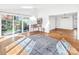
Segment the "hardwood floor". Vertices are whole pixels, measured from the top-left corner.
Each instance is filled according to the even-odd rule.
[[[79,54],[79,41],[77,40],[76,39],[74,35],[74,30],[68,30],[56,29],[57,30],[53,30],[49,33],[41,32],[37,31],[29,33],[29,35],[39,34],[43,35],[47,35],[53,38],[56,38],[58,40],[63,40],[64,37],[64,41],[65,40],[70,43],[72,47],[70,49],[70,53],[73,54]],[[27,33],[22,33],[23,35],[27,35]]]
[[[56,29],[57,30],[53,30],[48,33],[38,31],[32,32],[26,32],[22,33],[17,36],[16,35],[16,40],[17,40],[22,37],[23,34],[25,37],[32,35],[40,34],[43,35],[47,35],[53,38],[56,38],[58,40],[63,40],[63,39],[70,43],[71,44],[70,49],[70,53],[73,55],[77,54],[76,55],[78,54],[79,56],[79,41],[75,39],[77,38],[74,37],[74,32],[73,34],[74,30],[70,30],[72,31],[68,30]],[[15,48],[14,48],[17,52],[17,49],[16,48],[19,47],[20,48],[22,47],[16,46],[18,47]],[[10,53],[15,52],[14,51],[12,48],[12,52],[8,52]],[[13,43],[12,45],[17,45]],[[1,41],[3,38],[0,38]],[[19,52],[15,53],[17,54]],[[25,51],[24,54],[26,54]],[[10,39],[12,39],[11,37]],[[4,45],[6,45],[5,43]],[[22,52],[21,54],[23,54]],[[2,42],[3,42],[3,41],[2,40]],[[10,46],[11,46],[11,45],[10,44]],[[7,47],[7,49],[8,49],[8,48]]]
[[[54,30],[49,33],[50,36],[58,39],[58,40],[62,40],[63,37],[64,39],[65,40],[70,43],[73,47],[71,47],[70,51],[72,51],[71,55],[72,54],[79,54],[79,40],[76,39],[74,34],[74,30],[70,30],[72,31],[68,30],[56,29],[58,30]]]

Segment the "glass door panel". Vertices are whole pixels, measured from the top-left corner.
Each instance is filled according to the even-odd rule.
[[[12,33],[12,25],[13,21],[12,23],[13,19],[13,16],[11,15],[4,15],[3,14],[2,19],[1,23],[2,21],[2,27],[1,25],[2,29],[2,35],[11,35]]]
[[[14,33],[16,34],[17,33],[21,33],[22,31],[22,19],[21,21],[20,16],[14,16]]]
[[[29,31],[29,29],[30,19],[28,18],[24,18],[23,21],[23,32],[25,32]]]

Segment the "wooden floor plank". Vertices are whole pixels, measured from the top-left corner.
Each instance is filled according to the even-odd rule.
[[[53,38],[56,38],[58,40],[62,40],[63,37],[67,42],[69,42],[71,44],[70,51],[72,54],[78,54],[79,52],[79,40],[76,40],[75,36],[74,35],[74,30],[67,30],[59,29],[55,29],[57,30],[53,30],[48,33],[36,31],[32,32],[25,32],[20,34],[20,35],[24,35],[26,37],[32,35],[40,34],[43,35],[47,35]],[[9,52],[6,54],[17,54],[20,50],[21,48],[22,50],[22,47],[18,45],[18,46],[14,48]],[[25,52],[24,50],[21,54],[29,54],[27,53],[29,52],[25,53]],[[1,43],[3,41],[7,39],[2,39],[4,40],[0,40]],[[20,38],[16,37],[16,40]],[[19,35],[19,37],[20,37],[20,36]],[[13,45],[14,45],[14,44],[13,43]],[[12,46],[12,45],[11,44],[11,46]],[[8,48],[7,47],[7,49],[8,49]]]

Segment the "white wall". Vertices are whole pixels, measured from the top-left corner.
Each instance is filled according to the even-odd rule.
[[[58,27],[59,28],[65,29],[69,29],[72,30],[73,28],[73,20],[71,19],[60,19],[60,21],[59,19],[60,23]]]
[[[45,32],[49,32],[49,19],[48,21],[49,18],[47,14],[44,14],[47,12],[38,11],[38,17],[41,17],[43,19],[43,23],[42,26],[45,30]]]
[[[55,29],[56,25],[55,23],[56,19],[54,16],[50,16],[49,19],[49,28],[50,30]]]
[[[58,16],[54,15],[56,16],[53,15],[49,17],[49,30],[51,30],[57,28],[68,29],[72,30],[74,28],[73,25],[74,25],[73,21],[73,17],[75,13],[71,13],[73,14],[69,13],[65,15],[64,14],[62,15],[56,15]],[[66,18],[61,18],[63,17],[68,17]],[[74,18],[74,20],[75,20],[75,19]]]
[[[1,35],[1,15],[0,17],[0,37]]]
[[[38,8],[39,13],[38,11],[38,16],[43,18],[44,22],[43,25],[44,27],[48,26],[46,29],[46,30],[44,31],[49,32],[50,28],[49,30],[49,17],[51,15],[58,15],[62,14],[67,13],[77,12],[79,9],[79,5],[73,5],[75,4],[67,5],[69,4],[65,5],[66,4],[62,5],[63,4],[57,5],[53,5],[49,4],[51,5],[40,5],[40,8]],[[48,25],[47,24],[48,22]]]
[[[70,16],[61,16],[57,18],[57,27],[56,28],[68,29],[72,30],[73,28],[73,23],[74,25],[73,20],[73,13],[72,15],[66,14]],[[61,18],[63,17],[68,17],[66,18]]]
[[[77,24],[77,38],[79,41],[79,11],[78,14],[77,19],[78,17]]]

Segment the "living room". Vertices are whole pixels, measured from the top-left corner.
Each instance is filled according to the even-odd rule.
[[[79,49],[78,44],[79,46],[79,41],[78,41],[79,39],[77,27],[78,16],[79,12],[78,13],[79,8],[78,7],[79,5],[77,4],[70,4],[72,5],[67,4],[61,5],[63,4],[27,4],[29,5],[25,4],[18,4],[20,5],[14,4],[10,4],[12,5],[6,4],[2,4],[4,5],[0,5],[0,43],[1,47],[0,54],[3,55],[70,55],[79,54]]]

